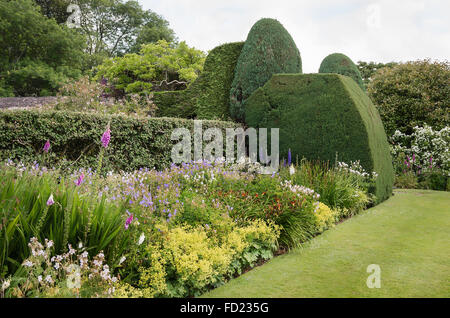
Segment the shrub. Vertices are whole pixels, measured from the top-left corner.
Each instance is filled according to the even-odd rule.
[[[337,53],[333,53],[335,54],[328,55],[322,62],[319,69],[319,73],[334,73],[343,75],[351,77],[361,88],[361,89],[365,90],[365,88],[360,72],[357,67],[350,58],[343,54]]]
[[[428,172],[438,169],[445,175],[450,176],[450,127],[446,127],[438,131],[427,125],[423,127],[414,127],[411,135],[404,134],[397,130],[390,139],[391,145],[391,152],[396,164],[396,172],[399,173],[405,170],[411,170],[418,174]]]
[[[213,49],[207,56],[202,73],[199,76],[186,90],[170,92],[156,92],[153,99],[158,108],[158,116],[207,119],[218,119],[225,120],[230,117],[229,108],[229,93],[231,86],[237,61],[243,46],[243,42],[232,43],[224,44]]]
[[[440,130],[446,126],[450,126],[449,119],[450,109],[450,66],[449,62],[432,62],[429,60],[423,60],[401,64],[388,68],[383,68],[376,73],[368,87],[368,92],[370,97],[379,110],[384,125],[388,135],[392,135],[398,129],[401,133],[411,134],[415,126],[421,126],[427,124],[436,130]]]
[[[14,111],[1,111],[0,116],[0,159],[20,160],[24,162],[35,162],[37,154],[42,154],[42,148],[46,140],[50,140],[53,150],[45,157],[46,165],[55,165],[79,167],[96,167],[101,143],[101,137],[109,121],[110,123],[112,144],[108,147],[103,164],[103,171],[132,171],[144,167],[164,168],[171,164],[171,149],[178,141],[171,141],[171,134],[174,128],[187,128],[193,131],[193,121],[181,119],[167,118],[138,118],[119,115],[101,115],[97,114],[54,111],[18,110]],[[211,127],[226,128],[234,128],[239,126],[235,123],[214,121],[203,121],[204,129]]]
[[[302,63],[299,51],[291,36],[281,24],[277,20],[271,19],[260,19],[252,28],[249,33],[237,63],[230,93],[230,112],[232,117],[239,121],[243,121],[245,116],[245,102],[256,89],[263,86],[271,77],[275,73],[302,73]]]
[[[130,115],[151,116],[155,115],[156,107],[152,102],[150,96],[141,96],[137,94],[131,94],[130,96],[117,100],[115,98],[107,97],[104,93],[104,85],[99,83],[90,81],[89,77],[85,76],[75,82],[68,83],[59,90],[57,105],[46,107],[57,110],[92,112],[107,114],[121,114]]]
[[[322,232],[327,229],[333,226],[336,220],[336,212],[331,209],[326,205],[322,203],[319,203],[319,207],[316,212],[315,214],[316,220],[316,226],[317,232],[321,233]]]
[[[344,162],[359,161],[366,171],[375,171],[378,175],[375,188],[370,191],[377,196],[377,202],[383,201],[391,195],[394,176],[387,138],[377,111],[365,93],[350,78],[336,74],[307,74],[303,75],[287,74],[277,74],[267,84],[253,93],[246,103],[246,123],[251,127],[280,128],[280,158],[286,158],[290,148],[294,157],[334,162],[338,153],[339,160]]]
[[[97,80],[106,79],[113,90],[118,90],[125,94],[133,93],[144,94],[165,89],[170,90],[181,87],[185,87],[190,83],[195,80],[202,69],[205,57],[203,52],[187,46],[185,42],[182,42],[173,47],[163,39],[157,42],[143,45],[139,54],[127,54],[124,56],[106,60],[100,65],[97,68],[95,77]]]

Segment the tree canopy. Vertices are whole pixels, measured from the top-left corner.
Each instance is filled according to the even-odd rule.
[[[14,0],[10,1],[0,1],[0,94],[4,96],[19,95],[18,96],[47,94],[57,89],[65,80],[79,76],[81,72],[83,58],[84,38],[63,25],[58,25],[54,19],[49,19],[40,13],[40,8],[31,0]]]
[[[156,43],[144,44],[141,49],[139,54],[131,53],[121,57],[112,58],[107,60],[97,68],[96,79],[107,79],[109,85],[123,93],[148,93],[152,91],[167,90],[173,90],[179,88],[185,88],[190,83],[195,80],[203,68],[205,58],[205,54],[201,51],[194,48],[190,48],[184,41],[172,47],[166,40],[161,40]]]

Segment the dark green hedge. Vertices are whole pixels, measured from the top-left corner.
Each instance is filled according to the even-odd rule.
[[[263,86],[269,80],[273,74],[282,73],[302,73],[302,63],[299,50],[291,36],[287,31],[277,20],[271,19],[260,19],[251,29],[238,60],[230,93],[230,112],[232,117],[239,121],[243,121],[245,116],[245,102],[250,95],[258,88]]]
[[[186,90],[171,92],[160,92],[154,93],[154,101],[159,109],[156,115],[160,116],[186,118],[213,119],[227,120],[230,116],[229,109],[229,93],[234,76],[234,72],[238,58],[244,44],[243,42],[232,43],[224,44],[213,49],[208,55],[206,59],[203,72],[200,75]]]
[[[292,150],[293,158],[320,159],[334,163],[337,153],[339,160],[347,162],[359,160],[364,168],[369,171],[376,171],[379,175],[374,191],[379,203],[391,196],[394,178],[393,168],[386,135],[378,112],[368,97],[351,78],[335,74],[280,74],[274,76],[265,86],[255,91],[246,103],[246,121],[248,125],[253,127],[280,128],[280,158],[287,158],[288,150]]]
[[[156,112],[156,116],[160,117],[164,117],[183,118],[191,119],[196,117],[195,108],[195,95],[188,89],[184,90],[174,91],[154,92],[153,101],[158,108]]]
[[[176,142],[171,140],[171,134],[174,128],[187,128],[193,131],[193,120],[169,118],[135,118],[116,115],[111,116],[94,114],[50,111],[42,112],[34,110],[0,111],[0,160],[11,159],[29,163],[35,161],[41,161],[43,153],[42,149],[47,139],[51,141],[51,149],[46,159],[48,166],[58,165],[64,162],[75,167],[97,167],[98,157],[101,146],[101,137],[108,122],[111,121],[111,141],[104,159],[104,171],[117,170],[131,171],[143,167],[160,169],[171,165],[171,148]],[[223,129],[239,126],[231,122],[209,121],[202,121],[203,129],[214,127]]]
[[[335,53],[327,56],[322,62],[319,69],[319,73],[334,73],[343,75],[351,77],[364,91],[366,89],[360,72],[357,66],[353,62],[350,58],[343,54],[339,53]]]

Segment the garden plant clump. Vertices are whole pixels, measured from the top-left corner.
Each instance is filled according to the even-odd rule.
[[[450,190],[450,128],[447,126],[440,130],[435,130],[426,124],[422,127],[415,126],[411,135],[404,134],[397,130],[390,139],[391,143],[391,151],[393,158],[396,171],[396,186],[403,188],[419,188],[437,190]]]

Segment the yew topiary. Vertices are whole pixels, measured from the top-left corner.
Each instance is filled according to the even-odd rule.
[[[276,74],[264,86],[256,90],[246,102],[246,122],[250,127],[259,128],[279,128],[280,158],[287,158],[290,148],[293,158],[328,161],[334,163],[337,155],[339,161],[349,162],[359,160],[362,167],[367,171],[375,171],[378,175],[375,187],[370,191],[377,196],[377,202],[383,201],[391,195],[394,178],[393,166],[386,135],[378,112],[369,98],[351,78],[336,74]]]
[[[235,120],[244,121],[245,103],[248,97],[258,88],[262,86],[270,79],[273,74],[282,73],[302,73],[302,63],[299,50],[291,36],[281,24],[277,20],[265,18],[258,21],[251,29],[238,60],[230,93],[230,114]]]
[[[319,69],[319,73],[334,73],[343,75],[351,77],[364,91],[365,88],[360,71],[350,58],[343,54],[339,53],[333,53],[335,54],[328,55],[322,62]]]

